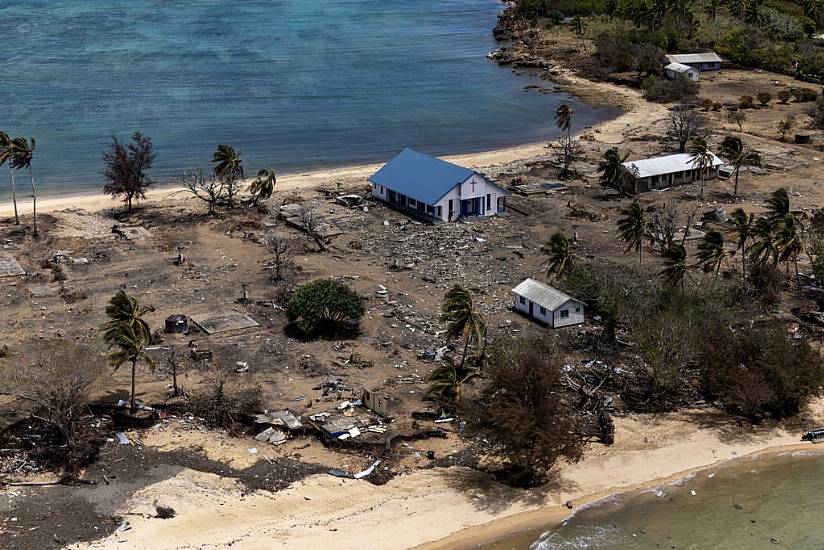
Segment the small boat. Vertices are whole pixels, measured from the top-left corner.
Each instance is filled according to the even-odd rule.
[[[817,429],[809,431],[803,434],[802,439],[814,443],[824,442],[824,428],[820,428],[822,429]]]

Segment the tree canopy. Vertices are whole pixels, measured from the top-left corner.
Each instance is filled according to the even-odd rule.
[[[302,285],[296,289],[289,300],[285,312],[289,321],[304,334],[312,336],[324,333],[333,333],[348,325],[357,324],[365,312],[362,299],[346,285],[337,281],[324,279],[315,281]]]

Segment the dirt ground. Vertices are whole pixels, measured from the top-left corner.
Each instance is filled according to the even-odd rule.
[[[235,379],[262,386],[264,408],[306,415],[335,409],[343,400],[356,400],[364,388],[389,395],[393,419],[386,434],[364,434],[362,448],[330,450],[312,437],[295,437],[279,447],[255,441],[252,434],[231,435],[202,428],[196,418],[164,415],[161,424],[149,430],[125,432],[133,444],[105,443],[99,460],[82,475],[93,486],[7,486],[0,495],[0,547],[53,547],[102,537],[123,526],[119,505],[133,492],[186,468],[236,479],[250,491],[260,488],[276,490],[304,476],[336,467],[352,473],[369,465],[387,437],[404,436],[381,468],[392,475],[426,467],[466,463],[465,448],[452,423],[434,424],[439,407],[425,397],[428,377],[435,365],[425,354],[448,344],[438,312],[443,294],[455,283],[469,287],[488,320],[491,338],[536,335],[547,331],[510,310],[511,288],[527,277],[545,278],[543,245],[556,230],[577,235],[576,254],[592,258],[622,260],[625,246],[615,238],[615,218],[628,200],[598,187],[596,166],[604,150],[616,144],[633,159],[673,152],[673,143],[664,140],[670,107],[644,103],[634,90],[597,82],[588,93],[613,94],[628,111],[626,116],[580,133],[581,160],[574,165],[579,174],[564,192],[511,197],[511,208],[504,216],[435,226],[423,225],[374,201],[352,209],[335,202],[336,193],[368,194],[367,182],[361,177],[339,180],[337,185],[279,191],[267,203],[268,212],[244,207],[209,218],[203,204],[181,197],[142,204],[129,216],[118,210],[87,211],[79,207],[47,213],[40,217],[41,236],[34,240],[26,225],[14,226],[11,219],[0,220],[0,245],[26,269],[27,276],[0,279],[0,307],[4,321],[0,339],[13,356],[22,356],[42,338],[96,336],[107,300],[120,289],[157,308],[147,319],[161,334],[165,318],[173,314],[193,315],[231,311],[247,314],[260,324],[255,328],[216,337],[194,330],[188,335],[165,335],[154,353],[158,369],[138,368],[138,397],[143,403],[161,406],[167,402],[170,379],[166,359],[174,347],[181,357],[180,384],[189,391],[198,388],[205,366],[187,355],[192,341],[213,351],[217,362],[229,367],[247,362],[249,371],[232,374]],[[738,207],[757,212],[773,189],[788,188],[794,209],[809,212],[824,206],[824,151],[778,141],[776,123],[784,114],[793,113],[803,126],[810,104],[774,104],[769,108],[748,110],[743,134],[725,120],[725,112],[707,112],[710,145],[733,133],[763,156],[762,173],[741,175],[739,197],[732,201],[730,180],[710,181],[706,201],[698,203],[698,184],[638,196],[643,206],[672,202],[685,220],[688,212]],[[332,277],[344,280],[366,300],[366,311],[359,334],[342,340],[300,341],[285,334],[286,318],[276,304],[277,289],[266,266],[272,257],[264,243],[275,236],[287,242],[301,281]],[[791,85],[789,78],[758,71],[726,70],[702,77],[700,96],[723,102]],[[500,184],[559,181],[550,148],[543,154],[481,169]],[[321,214],[338,233],[322,253],[308,236],[278,218],[279,205],[296,202]],[[110,405],[127,397],[130,373],[125,368],[112,374],[97,397]],[[2,404],[1,429],[25,416],[25,410],[7,398]],[[127,240],[112,233],[114,225],[143,227],[147,232],[142,240]],[[48,475],[6,471],[4,482],[48,481]],[[585,86],[579,75],[556,71],[554,76],[572,90]],[[557,338],[571,338],[596,326],[592,324],[555,331]],[[349,389],[324,396],[319,385],[337,379]],[[642,261],[655,270],[658,260],[646,253]],[[54,269],[55,251],[65,261]],[[240,301],[245,284],[251,301]],[[180,265],[174,261],[179,251],[186,260]],[[435,451],[435,462],[426,459],[427,451]],[[428,437],[438,429],[444,437]]]

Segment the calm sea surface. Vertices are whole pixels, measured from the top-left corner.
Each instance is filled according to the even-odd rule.
[[[523,86],[538,79],[519,77],[483,57],[496,46],[490,34],[502,5],[494,0],[187,0],[93,0],[0,0],[0,130],[38,138],[34,170],[46,193],[93,189],[101,186],[101,154],[113,133],[123,139],[137,129],[153,137],[157,151],[154,178],[167,181],[184,168],[207,167],[216,144],[226,142],[243,150],[247,170],[270,166],[282,172],[383,160],[407,145],[435,154],[476,151],[544,139],[556,133],[551,121],[555,106],[569,96],[523,91]],[[577,128],[613,115],[576,104]],[[9,172],[0,169],[0,189],[6,190]]]
[[[483,546],[484,550],[571,550],[588,549],[611,550],[646,549],[709,550],[714,549],[733,550],[766,549],[824,550],[824,456],[801,456],[797,454],[768,458],[743,458],[730,465],[702,472],[673,484],[661,486],[653,490],[610,497],[578,512],[558,530],[527,543],[522,533],[510,540]]]

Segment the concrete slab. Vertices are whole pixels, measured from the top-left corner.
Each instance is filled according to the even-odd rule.
[[[19,276],[26,275],[25,271],[15,259],[14,257],[9,254],[4,252],[0,252],[0,278]]]
[[[122,237],[128,240],[144,240],[151,237],[151,234],[148,230],[141,226],[115,226],[111,229],[113,233]]]
[[[50,297],[59,295],[60,289],[57,287],[49,285],[32,285],[28,287],[28,289],[33,298],[37,298]]]
[[[190,319],[202,330],[209,335],[241,330],[259,327],[259,324],[253,319],[247,315],[233,311],[215,313],[208,313],[190,316]]]

